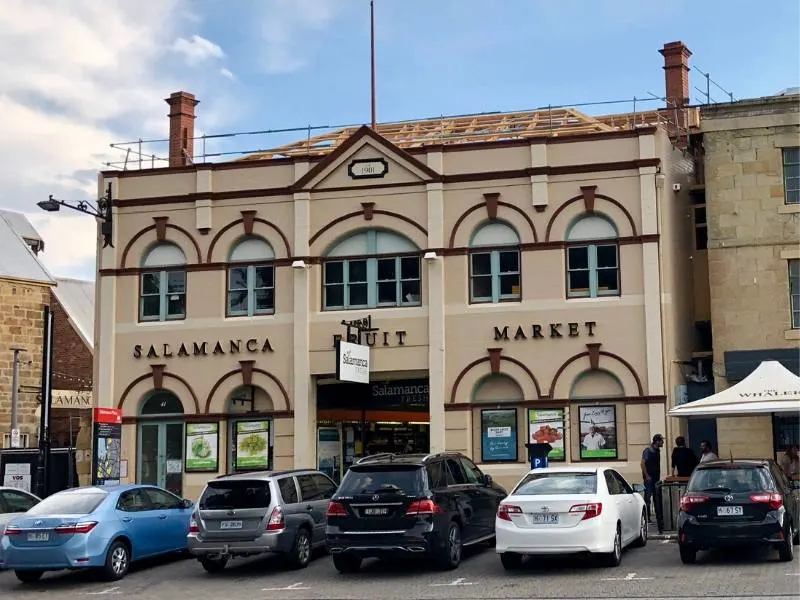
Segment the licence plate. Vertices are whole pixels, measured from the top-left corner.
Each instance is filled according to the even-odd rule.
[[[388,514],[388,508],[365,508],[365,515],[374,516],[384,516]]]
[[[27,533],[27,540],[33,542],[42,542],[49,541],[49,533],[36,532],[38,533]]]
[[[531,513],[531,522],[534,524],[557,524],[559,521],[559,515],[552,513]]]
[[[230,520],[228,521],[221,521],[220,525],[220,529],[222,530],[241,529],[244,523],[240,520]]]
[[[743,506],[717,506],[717,516],[743,516]]]

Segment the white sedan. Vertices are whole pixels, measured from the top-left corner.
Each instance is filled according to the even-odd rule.
[[[647,515],[644,500],[619,473],[613,469],[602,467],[553,467],[533,470],[526,474],[499,506],[496,518],[496,550],[505,569],[513,569],[521,564],[524,555],[586,553],[598,554],[605,566],[619,566],[623,547],[630,545],[643,547],[647,541]]]

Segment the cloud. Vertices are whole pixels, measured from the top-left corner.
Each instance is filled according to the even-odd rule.
[[[191,0],[162,0],[144,3],[133,0],[72,0],[63,3],[46,0],[4,0],[0,16],[0,56],[14,57],[0,62],[0,125],[4,137],[0,149],[0,206],[27,213],[50,194],[65,200],[95,199],[97,192],[96,172],[105,162],[122,160],[124,152],[108,147],[111,141],[166,137],[168,125],[164,100],[171,92],[182,88],[201,95],[214,83],[205,81],[202,72],[193,75],[169,62],[175,40],[185,39],[196,57],[201,51],[214,53],[218,47],[184,30],[197,30],[199,17],[191,11]],[[94,277],[95,223],[91,217],[65,211],[52,214],[38,213],[34,219],[47,244],[41,259],[53,273]],[[224,124],[224,116],[215,113],[215,106],[227,103],[226,91],[216,89],[202,111],[211,123]]]
[[[313,49],[312,41],[315,33],[325,29],[332,21],[341,9],[342,4],[333,0],[270,0],[259,3],[264,16],[261,22],[260,34],[263,41],[262,68],[267,74],[283,74],[299,70],[309,63]]]
[[[234,74],[228,69],[224,67],[219,69],[219,72],[222,76],[227,78],[231,80],[235,80],[236,79]]]
[[[189,40],[180,36],[171,46],[172,51],[184,56],[188,64],[192,66],[211,60],[224,58],[225,54],[220,46],[194,33]]]

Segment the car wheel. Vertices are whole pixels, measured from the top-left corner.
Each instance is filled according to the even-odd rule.
[[[361,568],[362,559],[357,556],[350,554],[335,554],[332,556],[334,567],[341,573],[351,573],[356,572]]]
[[[778,549],[779,559],[782,562],[791,562],[794,558],[794,530],[793,525],[790,521],[787,525],[783,542],[780,545]]]
[[[291,568],[298,569],[305,568],[309,563],[311,555],[311,542],[309,534],[306,529],[302,528],[297,532],[292,549],[286,556],[288,562]]]
[[[601,555],[601,561],[604,566],[609,567],[617,567],[621,562],[622,547],[621,538],[621,529],[619,523],[616,528],[612,552]]]
[[[679,550],[680,558],[683,564],[694,564],[696,561],[696,556],[697,552],[695,548],[684,544],[679,544]]]
[[[457,522],[453,521],[449,524],[445,547],[439,551],[436,562],[438,567],[443,570],[451,570],[457,568],[461,561],[462,552],[463,546],[462,547],[461,528]]]
[[[643,511],[641,517],[639,535],[636,539],[632,544],[632,546],[637,547],[645,547],[647,543],[648,539],[648,525],[647,520],[646,511]]]
[[[104,566],[101,568],[103,577],[106,581],[116,581],[122,579],[127,574],[130,564],[130,552],[127,545],[123,542],[118,540],[112,543],[107,553]]]
[[[793,543],[795,545],[800,545],[800,530],[796,530],[794,534]]]
[[[203,557],[198,560],[206,572],[211,573],[217,573],[221,572],[225,569],[228,562],[228,557],[214,558]]]
[[[521,566],[523,557],[521,554],[509,552],[504,553],[500,554],[500,559],[503,567],[507,570],[513,570],[517,569]]]
[[[15,574],[18,580],[23,583],[34,583],[41,579],[43,575],[44,571],[38,570],[15,570]]]

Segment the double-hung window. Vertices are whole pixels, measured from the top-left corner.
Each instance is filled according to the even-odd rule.
[[[783,177],[785,204],[800,204],[800,147],[792,147],[790,148],[783,148],[782,153]]]
[[[421,304],[421,289],[419,249],[408,239],[392,232],[373,230],[368,230],[351,235],[338,243],[326,253],[323,282],[323,310],[334,310],[382,307],[417,306]]]
[[[521,297],[520,240],[516,231],[505,223],[493,221],[485,224],[477,229],[473,235],[470,245],[469,257],[470,277],[470,303],[497,303],[503,301],[518,301]]]
[[[226,313],[228,317],[273,314],[275,307],[275,271],[273,262],[275,257],[272,247],[264,240],[255,236],[248,236],[238,241],[232,250],[229,259],[230,265],[227,276],[227,306]]]
[[[791,312],[791,327],[795,329],[800,329],[800,259],[792,259],[788,261],[789,275],[790,310]]]
[[[569,228],[567,236],[567,294],[569,298],[584,297],[614,296],[620,294],[619,270],[619,253],[618,234],[615,226],[607,218],[597,215],[588,215],[580,218]]]
[[[179,247],[171,243],[160,243],[150,249],[143,260],[140,278],[139,321],[155,321],[178,320],[186,318],[186,260],[185,255]]]

